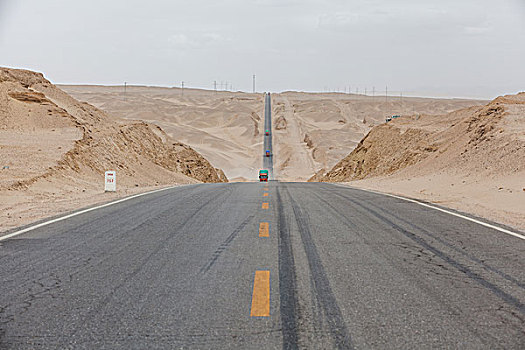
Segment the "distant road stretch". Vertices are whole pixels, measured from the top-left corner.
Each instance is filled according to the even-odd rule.
[[[263,169],[269,170],[270,178],[272,181],[274,178],[274,174],[273,163],[274,157],[273,153],[272,134],[271,109],[271,94],[268,92],[265,96],[264,122],[264,132],[263,141],[264,145],[263,164]],[[269,156],[266,155],[267,150],[269,152]],[[267,130],[269,134],[266,135]]]
[[[207,349],[331,349],[335,348],[416,349],[426,348],[525,349],[525,241],[481,225],[403,200],[330,184],[270,182],[190,185],[142,196],[50,224],[0,242],[0,349],[161,349],[184,348]]]

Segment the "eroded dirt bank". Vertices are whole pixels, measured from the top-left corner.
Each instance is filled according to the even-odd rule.
[[[497,98],[485,106],[469,108],[439,116],[403,117],[373,128],[351,153],[339,162],[327,173],[320,173],[309,180],[314,181],[345,182],[355,186],[400,194],[429,201],[484,217],[525,230],[525,93]]]
[[[53,215],[99,202],[161,186],[202,182],[217,182],[228,181],[222,171],[213,167],[206,159],[190,147],[171,138],[160,127],[140,121],[126,121],[111,117],[90,104],[77,101],[44,78],[42,74],[24,70],[0,68],[0,231],[34,221],[46,216]],[[118,192],[112,194],[104,193],[104,174],[105,170],[115,170],[117,174]]]

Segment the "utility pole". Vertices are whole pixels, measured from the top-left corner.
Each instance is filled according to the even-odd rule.
[[[375,98],[375,87],[374,85],[372,92],[373,101]]]
[[[388,98],[388,88],[386,85],[385,90],[385,102],[389,101],[388,100],[387,96]]]
[[[182,81],[181,84],[181,94],[183,97],[184,93],[184,81]]]
[[[127,86],[127,82],[124,82],[124,94],[126,94]]]
[[[215,79],[214,84],[214,90],[216,94],[217,91],[217,82]]]
[[[365,86],[365,92],[364,93],[366,97],[367,94],[367,88]]]
[[[256,76],[257,75],[253,74],[253,93],[256,93]]]

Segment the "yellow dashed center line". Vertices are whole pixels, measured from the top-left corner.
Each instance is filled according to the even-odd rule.
[[[252,300],[251,312],[250,316],[255,317],[268,317],[270,314],[270,271],[256,271],[254,280]]]
[[[259,232],[259,237],[269,237],[269,223],[267,222],[262,222],[260,223]]]
[[[268,193],[267,192],[263,194],[263,197],[268,197]]]
[[[269,209],[269,203],[262,203],[262,209]]]

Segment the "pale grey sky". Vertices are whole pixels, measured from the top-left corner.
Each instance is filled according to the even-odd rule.
[[[467,96],[491,98],[497,95],[525,90],[525,0],[221,0],[147,0],[0,0],[0,65],[41,71],[54,83],[118,84],[122,83],[170,86],[179,86],[181,81],[192,87],[213,88],[213,80],[231,82],[235,89],[251,91],[251,74],[257,74],[258,91],[302,90],[307,91],[351,88],[384,90],[387,84],[390,90],[429,96]]]

